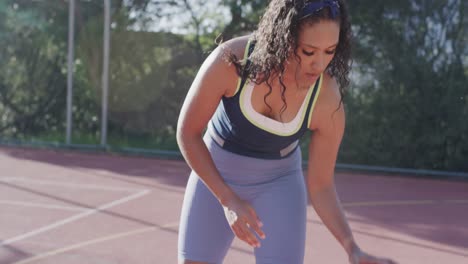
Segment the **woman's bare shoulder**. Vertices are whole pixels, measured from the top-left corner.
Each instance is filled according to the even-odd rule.
[[[333,77],[329,74],[328,73],[324,73],[323,75],[323,79],[322,88],[324,95],[324,99],[330,107],[332,107],[336,108],[340,102],[341,98],[341,95],[339,89],[339,85],[335,77]]]
[[[249,36],[243,36],[241,37],[237,37],[218,45],[209,55],[204,61],[199,70],[195,79],[195,83],[199,83],[198,80],[204,80],[204,86],[211,91],[218,91],[214,94],[218,94],[220,93],[227,97],[231,96],[236,92],[238,80],[238,76],[236,66],[229,60],[230,54],[235,55],[237,59],[242,59]]]
[[[229,83],[229,85],[225,85],[226,89],[224,95],[228,97],[232,96],[236,92],[237,88],[237,81],[239,77],[237,73],[237,69],[233,63],[228,60],[233,54],[237,60],[241,60],[243,58],[246,46],[248,42],[250,35],[243,36],[234,38],[222,43],[213,51],[216,55],[216,65],[221,66],[218,73],[218,77],[225,83]]]
[[[220,48],[225,52],[234,54],[237,58],[241,59],[243,57],[246,46],[251,35],[243,35],[245,36],[241,36],[233,38],[227,41],[220,44]]]
[[[341,101],[341,95],[339,89],[339,85],[337,81],[334,77],[327,73],[323,73],[323,78],[320,90],[312,118],[311,127],[312,130],[315,130],[321,126],[321,124],[327,124],[336,112],[344,113],[343,109],[343,105]]]

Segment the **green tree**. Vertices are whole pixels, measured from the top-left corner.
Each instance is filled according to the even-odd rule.
[[[2,63],[0,67],[0,115],[1,119],[0,132],[3,136],[15,136],[34,135],[45,129],[56,131],[62,129],[61,122],[64,113],[64,88],[66,81],[63,69],[66,56],[61,50],[66,46],[60,39],[64,32],[56,23],[61,17],[61,5],[51,6],[28,1],[1,1],[0,6],[0,55]],[[43,9],[45,12],[36,12],[31,9]],[[52,33],[45,36],[44,32]]]
[[[465,139],[468,132],[466,106],[467,84],[466,65],[462,64],[467,52],[463,39],[466,34],[466,1],[415,1],[411,0],[389,1],[377,6],[372,1],[360,0],[352,3],[351,10],[355,32],[356,44],[355,54],[356,64],[354,71],[359,78],[367,81],[356,86],[350,91],[348,103],[348,128],[340,161],[352,163],[431,169],[467,170],[468,145]]]

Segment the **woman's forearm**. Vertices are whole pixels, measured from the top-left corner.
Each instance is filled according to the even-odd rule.
[[[205,144],[201,136],[190,136],[185,135],[177,137],[180,150],[186,161],[191,168],[200,178],[206,185],[218,200],[223,205],[235,195],[231,188],[227,185],[221,177]]]
[[[345,216],[335,189],[334,184],[323,188],[315,188],[309,187],[309,193],[313,207],[325,225],[344,248],[348,254],[357,246],[354,239],[350,228]]]

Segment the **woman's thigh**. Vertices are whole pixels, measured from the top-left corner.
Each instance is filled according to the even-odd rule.
[[[189,260],[210,263],[221,263],[225,256],[232,242],[234,235],[227,222],[221,205],[205,185],[193,171],[188,181],[184,198],[179,228],[178,249],[178,253],[179,261],[184,260]]]
[[[253,205],[264,225],[262,229],[267,237],[261,241],[261,247],[255,249],[256,263],[261,264],[267,263],[270,264],[282,263],[295,264],[302,264],[304,256],[306,225],[306,216],[307,196],[302,171],[298,170],[290,175],[284,176],[266,186],[267,190],[256,197],[253,201]]]

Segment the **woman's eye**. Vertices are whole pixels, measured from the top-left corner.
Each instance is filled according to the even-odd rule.
[[[304,50],[301,51],[307,56],[311,56],[314,55],[314,52],[308,52]]]
[[[326,54],[332,55],[333,54],[336,52],[336,49],[330,51],[326,51]]]

